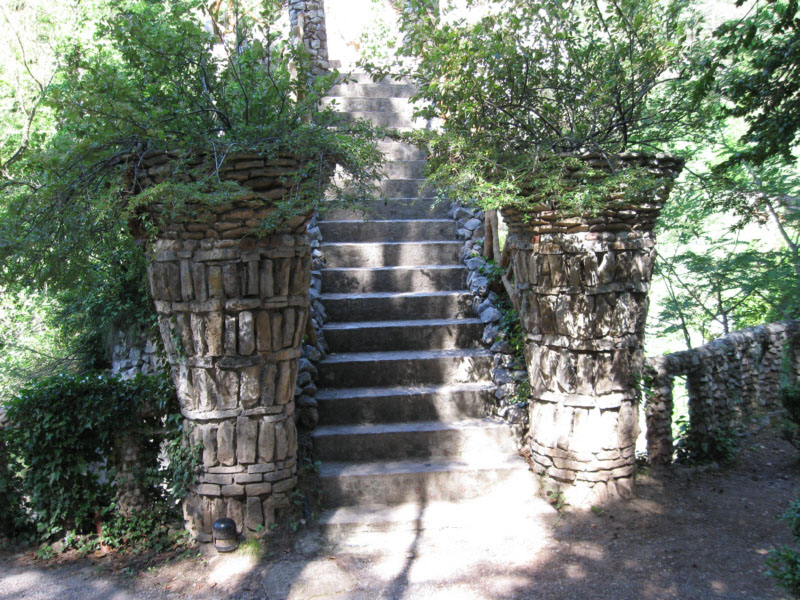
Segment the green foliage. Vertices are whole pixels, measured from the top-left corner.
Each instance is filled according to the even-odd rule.
[[[502,315],[499,324],[501,330],[504,338],[511,346],[516,363],[520,368],[524,368],[525,362],[524,351],[525,353],[525,333],[522,327],[519,317],[510,300],[507,296],[499,296],[496,306]]]
[[[781,392],[781,399],[783,407],[786,409],[789,421],[783,431],[784,438],[800,450],[800,385],[782,387]]]
[[[189,437],[188,432],[184,432],[184,421],[181,415],[175,412],[166,416],[166,427],[162,449],[167,459],[167,465],[159,470],[157,478],[159,485],[162,480],[168,481],[167,494],[173,505],[177,505],[188,495],[191,486],[195,484],[201,463],[202,445],[191,446],[187,441]]]
[[[443,119],[444,134],[426,133],[423,137],[431,147],[430,168],[434,179],[458,197],[479,202],[484,208],[545,203],[580,211],[595,210],[605,200],[609,190],[648,184],[641,173],[614,170],[612,156],[629,149],[652,149],[675,137],[686,127],[698,125],[698,108],[687,94],[673,94],[675,86],[694,77],[697,21],[686,13],[686,1],[629,0],[604,5],[590,0],[573,2],[531,2],[527,0],[506,0],[490,3],[470,0],[465,4],[482,15],[472,19],[449,16],[452,2],[442,6],[440,19],[437,1],[411,0],[400,26],[406,38],[396,68],[417,81],[426,104],[420,114]],[[583,191],[578,191],[564,173],[577,165],[568,156],[587,151],[608,155],[613,174],[608,180],[587,169]],[[405,68],[402,58],[417,58]]]
[[[800,598],[800,498],[792,502],[781,518],[789,523],[795,540],[793,547],[786,545],[778,549],[772,550],[767,560],[767,574],[775,580],[777,584],[791,593],[794,598]]]
[[[53,372],[69,369],[73,362],[68,352],[69,343],[61,334],[56,316],[60,305],[52,294],[24,289],[0,287],[0,405],[12,397],[16,391],[27,381]]]
[[[721,164],[721,168],[735,167],[743,162],[760,165],[775,157],[788,164],[794,163],[800,125],[800,80],[796,75],[800,62],[800,22],[797,0],[768,0],[755,3],[745,18],[728,21],[715,30],[716,46],[695,94],[712,93],[721,95],[726,101],[726,112],[731,115],[744,118],[748,128],[739,140],[743,147]],[[743,5],[745,0],[737,0],[737,6]]]
[[[103,373],[90,373],[76,376],[62,374],[40,379],[28,385],[8,405],[8,424],[5,430],[6,449],[16,466],[10,474],[24,494],[26,515],[43,538],[62,530],[84,531],[103,518],[113,499],[114,466],[118,439],[125,433],[134,433],[147,439],[144,459],[155,465],[160,443],[161,423],[167,412],[174,409],[174,393],[165,376],[142,376],[124,381]],[[150,488],[154,497],[160,493],[157,484]]]
[[[378,175],[381,157],[374,143],[383,135],[364,122],[348,123],[329,109],[318,110],[319,101],[337,74],[310,80],[308,54],[275,25],[282,4],[276,0],[232,0],[210,4],[197,0],[125,0],[113,3],[83,2],[66,32],[47,26],[25,28],[15,22],[17,14],[25,15],[25,6],[15,7],[10,18],[19,42],[14,48],[16,60],[2,61],[18,78],[0,89],[0,100],[19,109],[7,119],[14,134],[0,140],[0,265],[0,282],[48,288],[61,299],[67,334],[89,366],[102,366],[101,334],[110,323],[143,324],[147,313],[142,253],[129,238],[128,223],[142,202],[172,192],[177,200],[189,194],[208,203],[219,203],[246,192],[240,185],[220,180],[218,174],[231,152],[256,152],[268,159],[291,154],[300,160],[298,171],[287,178],[288,197],[276,207],[275,218],[262,224],[266,232],[281,220],[308,212],[322,196],[335,166],[340,169],[352,196],[366,197]],[[137,199],[132,177],[145,153],[167,151],[174,154],[172,181]],[[51,68],[43,74],[23,62],[31,49]],[[191,157],[206,157],[206,164],[190,169]]]
[[[0,505],[0,534],[10,536],[25,533],[28,529],[25,510],[25,502],[22,484],[18,474],[22,468],[18,457],[13,451],[9,437],[9,430],[0,427],[0,497],[3,501]]]
[[[190,533],[179,527],[175,527],[175,513],[162,505],[156,505],[154,509],[140,512],[128,517],[115,513],[104,523],[98,541],[108,547],[138,554],[144,552],[154,552],[159,553],[182,548],[188,545],[190,538]]]
[[[678,435],[674,445],[677,461],[686,464],[704,464],[715,462],[722,464],[733,462],[738,450],[738,444],[735,431],[727,427],[719,426],[709,433],[701,433],[692,428],[690,419],[688,415],[682,415],[677,419]]]

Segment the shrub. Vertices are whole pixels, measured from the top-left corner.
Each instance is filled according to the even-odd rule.
[[[145,439],[143,461],[154,466],[140,475],[149,486],[152,500],[161,494],[154,471],[163,433],[163,418],[174,405],[174,393],[166,375],[148,376],[140,375],[130,380],[122,380],[104,373],[90,373],[79,375],[61,374],[33,381],[8,403],[8,424],[4,435],[10,464],[8,484],[12,494],[18,490],[26,497],[27,520],[34,523],[39,534],[46,537],[63,530],[85,531],[101,519],[113,504],[116,445],[122,434],[131,431]],[[19,529],[19,524],[8,518],[4,522]]]
[[[19,467],[17,456],[11,451],[8,430],[0,428],[0,499],[0,535],[13,536],[27,529],[21,481],[18,475]]]
[[[702,464],[714,462],[727,463],[732,462],[738,449],[736,438],[736,432],[730,428],[722,426],[716,428],[710,432],[703,434],[692,428],[690,418],[686,415],[682,415],[677,421],[679,434],[675,442],[676,457],[678,461],[687,464]]]
[[[700,107],[691,95],[674,91],[676,87],[695,78],[696,52],[702,44],[696,33],[698,23],[685,0],[626,0],[607,4],[584,0],[569,3],[522,0],[443,2],[432,0],[408,0],[400,22],[404,39],[395,68],[418,83],[423,116],[442,119],[442,134],[428,130],[419,137],[430,144],[429,170],[436,183],[460,200],[475,202],[485,209],[558,203],[558,207],[582,211],[599,208],[608,192],[623,184],[632,192],[650,184],[640,171],[620,170],[608,178],[586,168],[584,184],[577,187],[567,173],[586,167],[570,158],[588,151],[610,159],[615,155],[633,149],[650,151],[669,143],[688,128],[701,126]],[[466,18],[455,10],[456,4],[475,10]]]
[[[776,580],[777,584],[787,590],[796,598],[800,598],[800,499],[796,499],[789,507],[781,518],[789,523],[795,540],[794,546],[786,545],[771,552],[767,562],[768,569],[766,573]]]

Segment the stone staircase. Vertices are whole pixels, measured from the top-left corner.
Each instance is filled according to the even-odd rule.
[[[482,324],[473,313],[454,222],[442,203],[436,207],[423,179],[424,156],[415,147],[388,140],[381,145],[389,162],[381,186],[390,201],[367,201],[363,211],[331,210],[320,223],[327,266],[322,272],[322,298],[329,320],[323,329],[332,353],[318,366],[320,427],[314,432],[315,451],[322,464],[320,476],[328,511],[321,517],[324,526],[411,524],[420,526],[423,507],[428,515],[464,515],[463,510],[450,510],[464,502],[494,494],[534,503],[535,485],[506,425],[484,417],[493,389],[490,376],[493,355],[480,346]],[[362,76],[353,84],[339,85],[332,91],[340,111],[403,130],[424,125],[412,120],[408,99],[414,88],[401,82],[376,83]]]

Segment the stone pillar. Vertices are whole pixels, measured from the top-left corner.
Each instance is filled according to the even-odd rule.
[[[794,321],[790,323],[788,332],[789,340],[790,364],[790,383],[795,386],[800,385],[800,321]]]
[[[312,76],[329,73],[330,67],[328,52],[324,0],[290,0],[288,1],[291,28],[294,36],[302,37],[303,44],[310,55],[312,64],[311,71]]]
[[[173,217],[160,225],[156,240],[149,250],[148,283],[158,313],[160,333],[172,371],[180,405],[193,441],[202,444],[202,468],[197,485],[183,506],[188,528],[201,540],[210,541],[213,521],[225,515],[234,519],[240,531],[255,530],[273,522],[275,508],[288,506],[288,495],[295,486],[297,438],[293,416],[298,360],[308,314],[311,253],[305,227],[308,216],[298,216],[283,225],[280,233],[259,238],[253,231],[274,209],[274,202],[287,192],[284,172],[297,163],[288,158],[267,162],[252,155],[230,156],[220,170],[225,175],[259,190],[248,199],[214,207],[196,207],[191,217]],[[159,206],[150,207],[158,217]]]
[[[514,208],[502,211],[509,229],[515,292],[520,302],[521,321],[526,332],[526,356],[531,385],[530,420],[531,455],[537,472],[541,475],[545,486],[562,491],[569,503],[584,506],[616,496],[627,496],[632,488],[635,462],[634,453],[638,429],[638,380],[643,368],[642,346],[650,282],[655,256],[653,227],[682,163],[669,157],[627,155],[618,161],[617,168],[644,167],[660,184],[649,199],[627,199],[621,191],[599,215],[567,217],[547,206],[532,207],[523,214]],[[581,157],[593,169],[607,169],[607,161],[598,155]],[[577,169],[572,175],[577,181],[584,175]]]
[[[788,341],[787,332],[788,327],[786,323],[781,322],[765,325],[766,330],[763,340],[758,383],[760,405],[774,409],[781,407],[780,394],[782,365],[784,349]]]
[[[670,356],[663,356],[648,360],[645,369],[645,393],[646,401],[645,408],[648,461],[651,465],[664,465],[671,464],[674,451],[672,431],[673,391],[673,382],[674,376],[670,368]]]

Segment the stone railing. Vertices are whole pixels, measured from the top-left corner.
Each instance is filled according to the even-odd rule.
[[[791,376],[794,382],[800,381],[800,321],[790,321],[757,326],[734,332],[695,349],[647,359],[645,368],[647,437],[648,459],[651,464],[670,464],[673,456],[672,420],[673,402],[673,381],[676,376],[685,376],[688,389],[690,424],[693,431],[705,436],[712,436],[717,429],[734,427],[757,408],[775,406],[779,401],[780,378],[784,357],[789,355]]]

